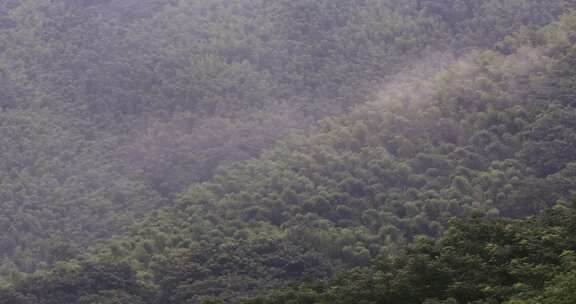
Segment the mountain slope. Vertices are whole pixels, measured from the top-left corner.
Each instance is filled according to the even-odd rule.
[[[439,53],[466,54],[470,48],[490,48],[506,35],[520,28],[544,25],[576,5],[568,0],[476,1],[461,0],[423,1],[359,0],[355,1],[313,0],[259,0],[131,1],[10,0],[0,3],[0,176],[0,228],[8,233],[0,234],[1,278],[15,271],[31,272],[81,254],[90,245],[126,231],[131,223],[172,202],[175,196],[191,184],[209,180],[218,166],[254,158],[291,130],[305,128],[315,119],[348,111],[377,94],[382,84],[423,57]],[[344,205],[340,209],[342,220],[348,216]],[[278,214],[277,223],[287,220]]]
[[[496,240],[509,224],[489,218],[532,216],[548,206],[565,206],[572,198],[575,154],[572,149],[576,114],[573,97],[576,15],[572,14],[541,30],[523,30],[499,43],[496,50],[477,53],[457,62],[432,79],[388,87],[380,98],[344,116],[321,121],[316,129],[284,140],[258,159],[222,169],[208,182],[197,184],[181,195],[173,207],[162,210],[131,228],[130,232],[92,250],[83,260],[64,263],[44,274],[37,274],[16,284],[11,296],[34,299],[41,294],[52,295],[40,303],[52,303],[123,299],[137,303],[192,303],[215,298],[229,302],[307,277],[327,278],[341,268],[370,265],[373,258],[398,253],[403,245],[422,236],[435,237],[443,235],[452,218],[487,217],[488,224],[470,225],[472,230],[497,225]],[[423,290],[405,299],[418,304],[421,298],[484,299],[473,290],[469,296],[464,286],[452,294],[437,294]],[[510,299],[512,285],[523,280],[494,282],[500,289],[480,291],[498,300]],[[558,264],[558,252],[571,249],[569,245],[559,239],[553,242],[552,264]],[[466,225],[449,231],[446,240],[466,234]],[[115,278],[109,285],[93,285],[109,275]],[[59,287],[66,282],[71,283],[73,293],[63,292]],[[447,281],[442,287],[450,291],[458,281]],[[156,296],[142,296],[138,288],[144,288]],[[417,276],[425,288],[431,278]],[[547,254],[538,245],[535,255]],[[545,225],[543,234],[556,229]],[[398,292],[420,285],[409,284]],[[502,256],[505,265],[512,256]],[[418,275],[418,268],[407,276]],[[537,291],[545,285],[534,285]]]

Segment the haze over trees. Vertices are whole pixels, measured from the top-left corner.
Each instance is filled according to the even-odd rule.
[[[576,163],[575,59],[576,55],[576,1],[496,0],[345,0],[161,0],[129,1],[7,0],[0,3],[0,233],[0,304],[73,304],[290,303],[573,303],[574,212]]]

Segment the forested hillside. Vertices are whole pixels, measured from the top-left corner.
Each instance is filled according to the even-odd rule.
[[[573,286],[573,274],[568,271],[574,247],[572,202],[576,180],[576,119],[574,87],[576,80],[576,5],[575,1],[497,0],[394,1],[390,0],[295,0],[68,1],[17,0],[0,2],[0,229],[1,276],[0,304],[113,303],[173,304],[206,302],[295,303],[418,303],[572,303],[562,296]],[[533,219],[527,218],[555,205],[554,210]],[[303,280],[291,288],[269,292]]]
[[[415,303],[438,304],[477,303],[536,304],[567,304],[576,301],[574,290],[576,280],[574,247],[576,243],[574,238],[575,212],[573,208],[559,207],[535,218],[521,221],[478,219],[453,224],[447,234],[436,241],[420,239],[399,257],[379,259],[372,267],[358,268],[339,274],[328,283],[310,282],[275,291],[271,296],[243,301],[248,304],[303,303],[332,303],[337,304],[360,303]]]
[[[430,54],[462,54],[471,48],[488,48],[506,35],[524,26],[545,24],[574,5],[572,1],[401,1],[265,1],[261,0],[173,1],[68,1],[15,0],[2,2],[0,12],[0,82],[1,124],[0,195],[1,200],[0,227],[5,233],[0,238],[4,275],[15,269],[27,271],[75,256],[97,240],[122,232],[134,220],[168,204],[177,193],[193,183],[208,180],[217,166],[256,157],[287,131],[304,127],[315,119],[339,113],[374,97],[386,80]]]

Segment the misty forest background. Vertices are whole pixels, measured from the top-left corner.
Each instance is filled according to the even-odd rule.
[[[576,301],[576,63],[576,0],[557,0],[1,0],[0,15],[0,304],[148,304],[225,303],[268,304],[285,303],[568,304]]]

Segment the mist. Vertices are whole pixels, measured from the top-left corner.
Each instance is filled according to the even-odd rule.
[[[574,44],[573,0],[535,1],[395,0],[120,0],[4,0],[0,5],[0,230],[0,304],[5,291],[7,303],[28,304],[43,297],[17,289],[31,278],[49,279],[57,273],[78,285],[37,303],[169,303],[237,303],[236,297],[251,297],[310,278],[328,281],[342,269],[369,268],[380,257],[394,257],[420,238],[439,239],[448,232],[453,219],[481,214],[489,218],[525,218],[553,205],[569,204],[572,140],[569,130],[573,107],[569,48]],[[90,291],[91,273],[118,273],[133,291],[116,284]],[[555,120],[563,126],[550,131]]]

